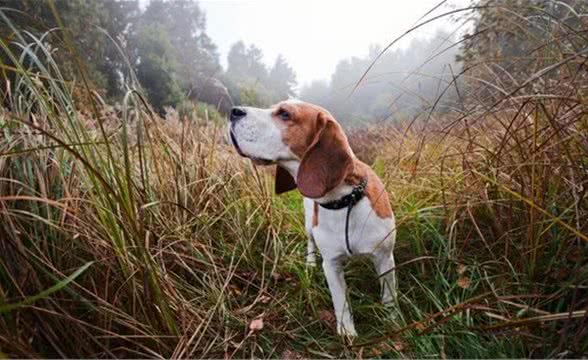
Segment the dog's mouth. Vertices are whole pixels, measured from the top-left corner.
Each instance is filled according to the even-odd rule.
[[[233,131],[232,127],[229,131],[229,136],[230,134],[231,141],[237,152],[240,156],[250,159],[254,164],[263,166],[266,165],[270,165],[274,163],[274,161],[272,160],[254,157],[247,155],[243,152],[239,146],[239,145],[233,132]]]
[[[229,131],[230,138],[232,143],[236,150],[239,155],[243,157],[247,157],[242,151],[240,148],[233,132],[233,131],[232,127]]]

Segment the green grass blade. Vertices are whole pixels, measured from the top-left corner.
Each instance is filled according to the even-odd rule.
[[[68,285],[89,268],[95,261],[90,261],[82,266],[69,276],[55,284],[55,285],[35,295],[29,297],[17,303],[0,305],[0,314],[6,313],[23,306],[26,306],[32,304],[41,299],[45,298],[54,293],[62,289]]]

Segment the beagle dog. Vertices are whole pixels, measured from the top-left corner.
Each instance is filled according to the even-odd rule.
[[[249,158],[257,165],[277,165],[274,190],[279,194],[298,188],[304,198],[305,224],[308,237],[307,265],[315,265],[317,246],[322,256],[322,265],[331,295],[337,321],[338,334],[346,336],[357,336],[346,294],[346,283],[344,278],[342,261],[352,255],[370,255],[380,278],[383,303],[391,303],[396,297],[395,263],[392,252],[395,244],[395,220],[387,194],[381,181],[370,167],[356,158],[341,127],[329,112],[319,106],[295,100],[288,100],[277,104],[267,109],[248,107],[233,107],[230,113],[229,136],[236,150],[241,156]]]

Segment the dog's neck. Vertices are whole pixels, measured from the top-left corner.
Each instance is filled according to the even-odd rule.
[[[320,204],[337,200],[351,193],[353,189],[353,187],[359,183],[364,175],[357,173],[361,167],[356,165],[361,162],[353,155],[354,171],[347,176],[342,183],[330,191],[320,198],[312,199],[314,201]],[[287,160],[278,162],[280,166],[289,172],[293,179],[296,181],[300,162],[297,160]]]
[[[300,161],[296,160],[280,160],[282,161],[278,161],[278,165],[284,169],[287,170],[294,180],[296,180],[297,179],[298,169],[300,165]]]

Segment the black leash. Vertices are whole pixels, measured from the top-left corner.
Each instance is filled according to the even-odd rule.
[[[351,193],[337,200],[322,204],[318,204],[322,207],[331,210],[336,210],[341,209],[347,207],[346,219],[345,224],[345,237],[346,247],[349,254],[353,254],[349,242],[349,221],[351,212],[353,208],[365,195],[365,191],[367,184],[367,178],[363,178],[359,184],[353,188]]]

